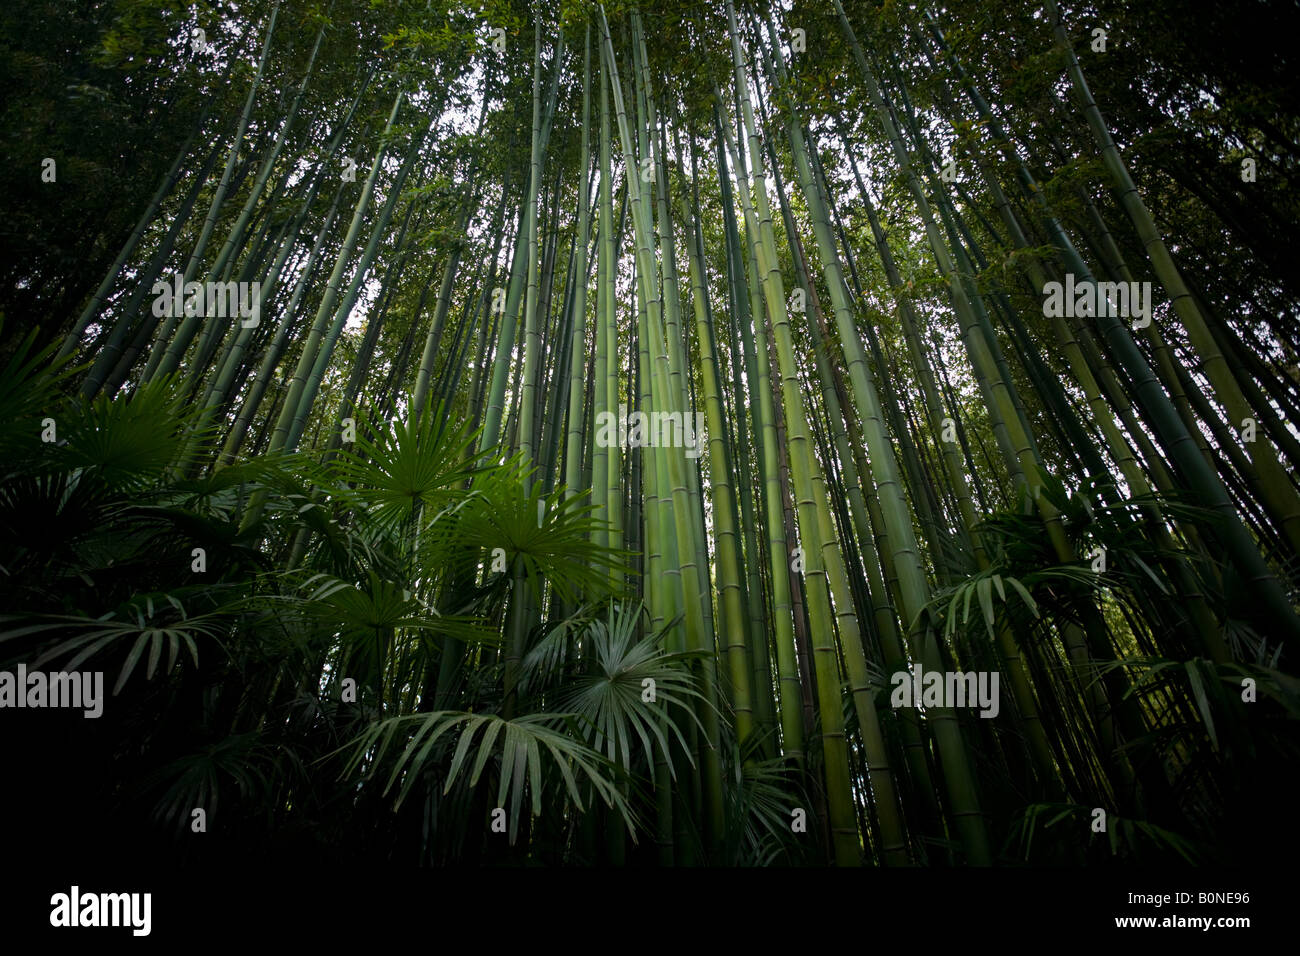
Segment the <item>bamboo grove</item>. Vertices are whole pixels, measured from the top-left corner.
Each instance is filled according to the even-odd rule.
[[[1173,6],[942,3],[563,2],[117,0],[96,4],[67,28],[76,57],[41,39],[40,6],[6,15],[7,126],[15,130],[1,349],[2,666],[104,671],[109,693],[98,720],[5,710],[11,756],[60,727],[64,780],[101,794],[103,819],[167,857],[210,859],[253,852],[440,865],[953,865],[1243,861],[1295,829],[1277,775],[1296,755],[1300,290],[1276,239],[1296,218],[1297,104],[1261,63],[1191,56],[1163,25]],[[943,696],[897,702],[913,675],[997,675],[996,702],[983,711]],[[247,296],[220,315],[189,291],[217,286]],[[1048,308],[1052,285],[1091,294],[1092,308]]]

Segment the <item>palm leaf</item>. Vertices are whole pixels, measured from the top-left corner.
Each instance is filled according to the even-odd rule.
[[[511,842],[517,833],[525,789],[531,794],[531,813],[542,814],[543,752],[550,759],[546,762],[560,773],[564,793],[577,811],[583,811],[583,797],[575,770],[607,806],[617,810],[635,842],[637,825],[631,808],[613,780],[614,766],[598,752],[553,726],[566,724],[567,714],[529,714],[508,721],[497,715],[440,711],[432,713],[392,717],[370,726],[351,746],[353,752],[345,767],[344,774],[356,774],[363,765],[376,766],[396,735],[414,733],[392,768],[383,791],[387,795],[400,779],[396,806],[403,803],[429,766],[437,739],[459,727],[461,733],[452,759],[447,769],[443,792],[448,792],[464,772],[467,759],[478,743],[468,785],[475,786],[494,757],[500,761],[497,794],[498,804],[505,807],[508,795]]]

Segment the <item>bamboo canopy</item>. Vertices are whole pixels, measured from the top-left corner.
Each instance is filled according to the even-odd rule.
[[[1235,29],[1222,9],[1187,39],[1153,26],[1171,5],[711,1],[221,0],[82,11],[68,31],[81,60],[65,63],[29,9],[33,66],[8,63],[13,154],[0,329],[0,495],[5,603],[0,619],[0,709],[53,707],[31,672],[103,671],[106,694],[93,738],[68,737],[107,820],[164,856],[182,852],[197,817],[231,835],[218,854],[251,847],[417,865],[918,866],[1250,861],[1296,825],[1277,772],[1297,756],[1300,565],[1300,283],[1276,237],[1296,223],[1300,110],[1272,55],[1207,57],[1198,41]]]

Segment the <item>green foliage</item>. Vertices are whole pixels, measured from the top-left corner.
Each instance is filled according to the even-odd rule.
[[[540,595],[543,581],[551,583],[564,601],[575,601],[581,594],[591,601],[610,591],[608,568],[620,567],[621,554],[591,548],[590,535],[604,524],[589,516],[596,506],[584,503],[580,496],[570,497],[562,484],[546,495],[540,482],[533,481],[524,486],[526,472],[522,457],[517,456],[501,467],[493,478],[475,484],[458,523],[458,533],[465,545],[490,554],[494,548],[504,549],[508,569],[521,571],[534,596]]]
[[[608,758],[629,770],[634,749],[630,742],[631,733],[641,742],[641,752],[649,762],[657,752],[668,758],[668,766],[675,780],[677,771],[669,755],[670,741],[664,730],[670,730],[689,758],[688,744],[673,714],[683,712],[699,723],[691,708],[691,698],[703,701],[685,664],[694,654],[665,652],[662,647],[665,636],[677,622],[637,639],[642,623],[642,607],[626,608],[611,603],[606,620],[592,620],[579,637],[585,657],[593,662],[592,672],[577,675],[558,696],[558,706],[578,716],[594,748],[605,752]],[[652,690],[654,700],[646,701]]]
[[[526,789],[531,797],[530,810],[535,816],[543,813],[543,750],[549,759],[547,779],[561,777],[572,812],[583,813],[584,805],[579,781],[620,814],[633,841],[636,833],[632,812],[613,780],[610,765],[595,751],[555,727],[567,724],[570,714],[531,714],[508,721],[496,715],[437,712],[393,718],[372,725],[358,740],[346,770],[355,774],[365,761],[367,775],[375,774],[396,735],[408,741],[393,765],[383,790],[386,795],[401,778],[396,805],[400,806],[420,778],[442,735],[460,727],[460,736],[445,775],[444,794],[454,786],[478,737],[477,751],[467,785],[476,785],[490,761],[497,769],[496,805],[505,808],[509,796],[509,834],[512,845],[517,835]],[[445,747],[439,757],[446,759]]]
[[[0,491],[3,562],[12,593],[25,595],[23,604],[0,618],[0,651],[31,666],[113,668],[116,675],[104,721],[119,724],[132,707],[161,708],[160,718],[185,698],[214,700],[234,715],[233,728],[202,722],[212,742],[196,752],[162,732],[145,732],[131,758],[145,792],[155,793],[155,820],[182,828],[190,807],[203,806],[213,818],[219,792],[226,814],[244,815],[309,774],[313,749],[338,736],[360,756],[382,739],[377,762],[399,727],[416,735],[387,782],[404,773],[398,807],[440,757],[448,789],[461,778],[471,741],[483,730],[469,785],[476,785],[492,757],[502,800],[510,793],[511,833],[517,833],[526,780],[533,814],[567,804],[580,811],[595,797],[620,815],[635,840],[637,813],[615,781],[614,765],[587,742],[593,722],[626,740],[630,726],[667,744],[659,723],[611,709],[581,680],[573,689],[580,708],[573,714],[546,709],[507,721],[487,714],[404,713],[399,684],[435,673],[447,638],[491,648],[500,638],[475,585],[463,590],[464,604],[453,610],[434,607],[426,570],[491,541],[504,541],[541,589],[547,580],[568,594],[600,592],[605,576],[587,568],[589,509],[563,493],[522,495],[520,463],[465,465],[476,436],[431,424],[394,423],[323,468],[294,455],[267,457],[184,479],[186,449],[207,449],[207,436],[187,431],[197,415],[178,398],[176,382],[161,380],[118,400],[56,400],[46,372],[19,351],[10,405],[26,409],[24,429],[13,429],[13,474]],[[318,699],[304,711],[292,683],[321,655],[360,677],[364,696],[377,689],[395,710],[378,721],[353,728],[341,712]],[[652,675],[661,682],[665,705],[696,694],[675,657],[657,650],[656,639],[625,647],[616,634],[607,659],[617,682]],[[300,534],[320,535],[310,562],[332,570],[278,570],[262,549]],[[33,419],[47,410],[66,428],[66,440],[45,444]],[[268,497],[261,521],[239,533],[241,507],[260,492]],[[456,753],[432,752],[443,732],[464,723]],[[206,547],[207,570],[191,570],[190,544]],[[541,526],[527,526],[539,502],[550,509]],[[261,685],[271,693],[261,704],[241,688]],[[36,609],[57,601],[70,613],[42,613]],[[410,671],[409,652],[422,647],[423,663]],[[604,624],[596,621],[591,640],[601,642]],[[337,743],[315,758],[329,764]],[[29,531],[45,521],[55,535]],[[523,500],[530,506],[507,513],[509,504]]]
[[[1158,861],[1194,864],[1206,862],[1205,847],[1181,835],[1143,820],[1136,820],[1111,814],[1106,814],[1104,835],[1093,831],[1094,809],[1074,804],[1039,803],[1026,806],[1020,813],[1012,837],[1018,841],[1017,850],[1022,860],[1031,861],[1035,834],[1046,832],[1055,827],[1068,827],[1089,832],[1090,838],[1086,853],[1089,858],[1111,859],[1138,865],[1150,865]],[[1040,859],[1036,862],[1062,864],[1067,860]]]

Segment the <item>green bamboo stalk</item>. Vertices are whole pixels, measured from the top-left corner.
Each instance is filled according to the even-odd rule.
[[[226,164],[211,203],[201,232],[184,271],[183,283],[193,281],[231,184],[231,179],[265,69],[280,5],[277,0],[271,12],[256,73],[248,91],[240,121],[232,141]],[[157,337],[141,381],[148,382],[160,375],[167,376],[176,370],[186,348],[198,329],[199,315],[186,316],[172,340],[172,332],[177,326],[178,319],[174,313],[167,319]]]

